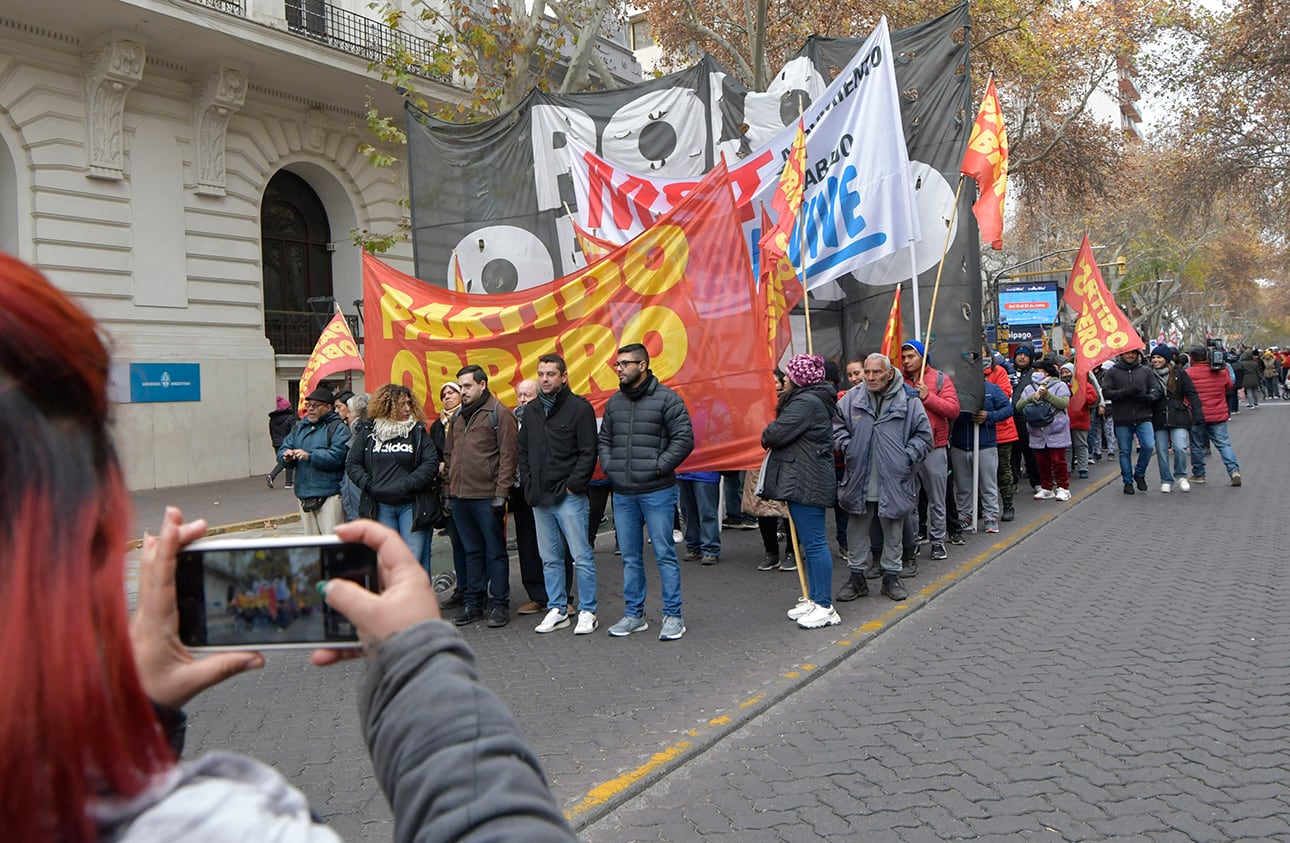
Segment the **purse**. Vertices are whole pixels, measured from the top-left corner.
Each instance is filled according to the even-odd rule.
[[[436,489],[433,484],[430,488],[415,493],[412,526],[412,531],[421,531],[440,528],[445,525],[446,521],[444,510],[441,503]]]
[[[306,513],[313,513],[319,511],[325,502],[328,500],[328,496],[316,497],[300,498],[299,501],[302,511]]]

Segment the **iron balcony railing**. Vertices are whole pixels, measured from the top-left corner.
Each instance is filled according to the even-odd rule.
[[[430,55],[431,45],[427,39],[392,29],[382,22],[338,7],[320,0],[286,0],[285,8],[288,27],[290,31],[319,41],[339,50],[364,58],[371,62],[379,62],[398,53],[407,52],[416,58]]]
[[[204,5],[230,14],[241,16],[245,16],[245,4],[244,0],[190,0],[200,5]]]
[[[323,313],[265,310],[265,334],[273,346],[275,354],[311,354],[325,324],[332,316],[327,313]],[[346,321],[354,337],[359,337],[359,317],[346,315]]]

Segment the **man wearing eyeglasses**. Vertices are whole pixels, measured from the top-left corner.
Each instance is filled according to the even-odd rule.
[[[661,580],[663,619],[659,640],[678,640],[686,632],[682,617],[681,580],[672,531],[678,497],[675,470],[695,447],[690,417],[681,397],[660,382],[649,369],[649,353],[642,344],[634,343],[619,348],[615,364],[621,388],[606,404],[597,441],[601,466],[612,484],[615,527],[624,567],[624,595],[626,606],[624,618],[610,628],[609,635],[621,638],[649,628],[644,612],[647,582],[644,568],[642,528],[648,530]]]
[[[298,499],[302,526],[306,535],[330,535],[344,519],[340,489],[350,442],[350,430],[334,409],[335,397],[328,389],[316,388],[305,399],[306,416],[298,421],[285,438],[279,451],[279,457],[284,465],[295,467],[294,491]]]

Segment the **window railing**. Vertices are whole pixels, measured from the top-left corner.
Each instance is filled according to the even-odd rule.
[[[330,318],[330,314],[323,313],[265,310],[265,333],[273,347],[275,354],[311,354],[325,324]],[[357,338],[359,334],[358,317],[347,315],[346,320],[352,334]]]
[[[429,56],[431,43],[423,38],[392,29],[383,22],[338,7],[320,0],[285,0],[285,10],[289,30],[372,62],[379,62],[403,51],[417,57]]]
[[[210,7],[231,14],[241,16],[245,16],[245,4],[244,0],[189,0],[192,2]]]

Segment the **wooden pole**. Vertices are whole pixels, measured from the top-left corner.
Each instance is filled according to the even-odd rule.
[[[790,530],[790,536],[797,567],[802,596],[800,602],[805,602],[810,600],[804,569],[804,562],[798,540],[794,521],[789,513],[788,518]]]
[[[965,180],[965,176],[961,175],[956,191],[951,216],[948,224],[945,242],[938,265],[933,294],[928,316],[927,331],[924,340],[924,352],[928,351],[932,336],[932,329],[936,306],[945,258],[952,238],[961,193]],[[922,356],[922,362],[918,382],[923,381],[927,364],[927,353]]]

